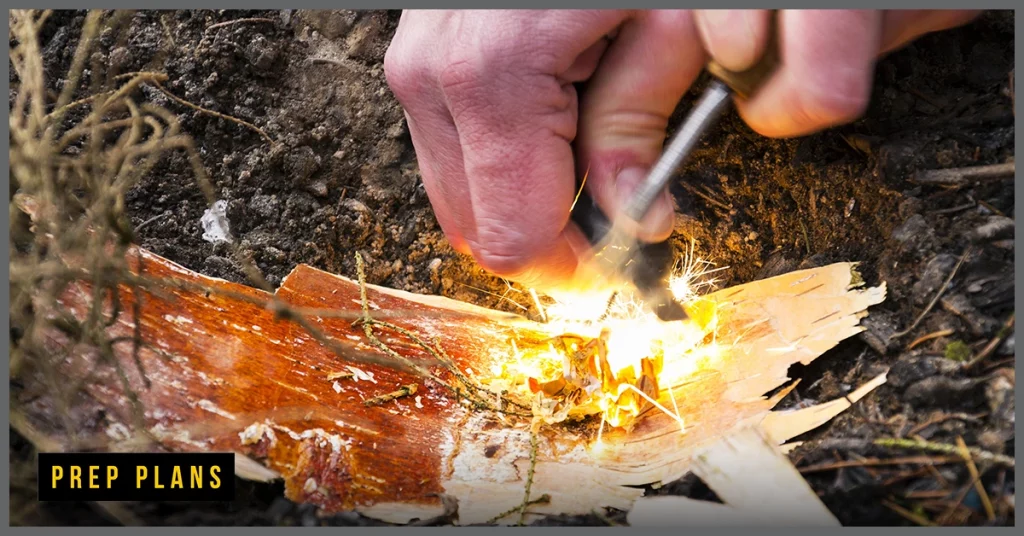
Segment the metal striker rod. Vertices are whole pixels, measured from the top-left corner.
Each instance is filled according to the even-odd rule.
[[[626,210],[626,216],[636,222],[642,220],[659,194],[661,193],[673,176],[676,170],[691,152],[707,128],[713,124],[728,104],[731,91],[724,83],[714,80],[689,115],[660,158],[652,168],[647,177],[636,192]]]

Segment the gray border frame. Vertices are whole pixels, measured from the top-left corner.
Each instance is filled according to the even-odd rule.
[[[368,0],[294,0],[287,2],[261,0],[237,1],[153,0],[139,1],[111,0],[92,2],[87,6],[73,0],[52,0],[43,6],[29,6],[23,1],[8,5],[7,9],[26,7],[65,9],[101,8],[170,9],[281,9],[284,3],[291,9],[332,9],[481,8],[481,3],[464,0],[437,0],[430,2],[403,0],[384,2]],[[519,2],[501,2],[507,6],[518,8],[680,8],[684,7],[805,8],[821,7],[824,2],[809,0],[791,0],[772,3],[753,0],[683,1],[653,0],[633,0],[629,1],[595,0],[580,2],[544,0],[523,0]],[[1015,9],[1017,3],[1012,0],[963,1],[935,0],[928,2],[905,0],[861,0],[857,2],[846,1],[836,7],[902,9],[927,8]],[[73,530],[85,535],[101,535],[112,529],[61,527],[39,528],[11,527],[18,533],[68,533]],[[8,381],[0,385],[2,419],[9,422],[9,369],[3,369]],[[245,534],[283,530],[277,528],[259,527],[232,527],[220,529],[220,533]],[[10,485],[4,487],[0,515],[4,526],[10,526]],[[0,269],[9,276],[9,230],[3,236],[2,263]],[[534,530],[589,534],[594,528],[564,527],[534,528]],[[760,529],[757,534],[784,534],[788,536],[808,532],[804,529]],[[171,534],[182,529],[171,527],[147,527],[146,531]],[[9,482],[10,462],[0,465],[0,480]],[[10,425],[3,427],[3,447],[9,450]],[[404,527],[365,528],[356,530],[377,530],[393,533]],[[1021,44],[1015,44],[1015,67],[1021,64]],[[1024,268],[1015,263],[1015,282],[1019,284]],[[9,287],[0,286],[0,294],[9,305]],[[1015,302],[1020,301],[1023,290],[1015,284]],[[9,307],[4,307],[1,313],[9,326]],[[729,534],[746,532],[741,529],[724,529],[720,531]],[[2,331],[2,338],[10,348],[9,331]],[[9,184],[9,161],[3,179],[3,184]],[[200,535],[218,530],[214,528],[198,528]],[[453,529],[430,527],[422,530],[439,532]],[[948,528],[953,532],[978,530],[973,528]],[[9,138],[9,121],[4,121],[2,128]],[[870,529],[848,528],[844,530],[866,533]],[[9,92],[9,81],[2,82],[3,93]],[[1021,151],[1021,141],[1015,140],[1015,154]],[[1015,203],[1021,200],[1022,193],[1018,188],[1015,194]],[[1015,234],[1015,248],[1019,249],[1022,239]],[[1019,457],[1021,446],[1016,441],[1015,457]],[[1020,20],[1015,20],[1015,31],[1023,26]],[[0,158],[7,162],[10,153],[3,153]],[[1013,528],[995,528],[987,530],[1009,531]],[[895,527],[882,529],[886,532],[901,530]],[[1018,391],[1016,395],[1018,406],[1022,394]],[[490,530],[515,530],[497,527]],[[116,528],[112,530],[134,530],[130,528]],[[328,530],[351,530],[333,527]],[[9,26],[9,19],[5,19],[5,26]],[[1022,124],[1018,119],[1015,129]],[[628,530],[655,530],[632,528]],[[4,48],[9,53],[9,44]]]

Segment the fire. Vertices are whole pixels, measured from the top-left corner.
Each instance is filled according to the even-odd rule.
[[[720,354],[720,348],[715,344],[716,306],[700,297],[718,282],[706,276],[723,269],[697,257],[692,244],[672,273],[670,290],[692,317],[686,322],[662,322],[631,292],[621,290],[615,293],[592,290],[550,297],[556,301],[546,308],[547,326],[554,333],[563,334],[544,341],[513,343],[513,360],[502,368],[503,378],[517,378],[535,398],[535,409],[549,412],[549,421],[558,421],[568,417],[601,414],[603,425],[628,428],[641,412],[651,405],[675,418],[684,430],[684,424],[674,408],[674,396],[662,397],[663,392],[671,395],[672,386]]]

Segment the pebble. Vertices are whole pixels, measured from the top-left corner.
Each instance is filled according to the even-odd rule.
[[[328,189],[326,184],[323,180],[318,180],[312,182],[309,186],[309,191],[314,195],[318,197],[326,197],[328,193]]]

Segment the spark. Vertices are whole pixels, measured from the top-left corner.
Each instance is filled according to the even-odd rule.
[[[548,320],[547,314],[542,304],[541,303],[537,293],[534,288],[530,288],[529,292],[539,312],[541,319],[545,324]]]
[[[582,193],[588,177],[589,173],[589,166],[584,175],[579,188],[572,204],[570,207],[570,214],[575,207]]]
[[[674,418],[680,426],[680,432],[685,435],[685,424],[683,419],[678,413],[674,414],[648,395],[631,384],[626,383],[620,385],[620,391],[625,390],[632,390],[667,415]]]
[[[549,341],[525,348],[512,342],[514,362],[504,367],[503,374],[522,374],[526,381],[514,380],[517,386],[563,378],[571,381],[570,374],[593,374],[572,369],[582,361],[587,369],[597,364],[596,370],[606,369],[593,378],[579,378],[592,386],[574,385],[584,391],[582,399],[565,400],[564,404],[575,406],[589,404],[602,415],[595,446],[601,446],[605,424],[615,428],[629,425],[626,421],[641,415],[645,401],[678,423],[682,434],[687,430],[672,385],[683,385],[686,379],[721,356],[725,350],[717,341],[719,303],[702,299],[704,294],[718,287],[719,279],[712,276],[727,269],[701,258],[697,253],[696,241],[691,239],[674,266],[668,282],[670,291],[691,314],[690,320],[683,322],[663,322],[645,307],[637,292],[624,288],[580,289],[572,292],[550,293],[545,296],[551,300],[543,307],[537,292],[530,288],[530,293],[545,323],[545,329],[560,335],[562,343],[557,346]],[[643,363],[648,360],[653,364],[656,384],[664,386],[672,401],[673,412],[658,402],[661,393],[647,393],[637,387],[644,374],[652,374]],[[595,351],[593,346],[573,343],[573,337],[588,340],[602,339],[601,354],[580,355],[581,351]],[[625,392],[634,392],[637,397],[622,399]]]

